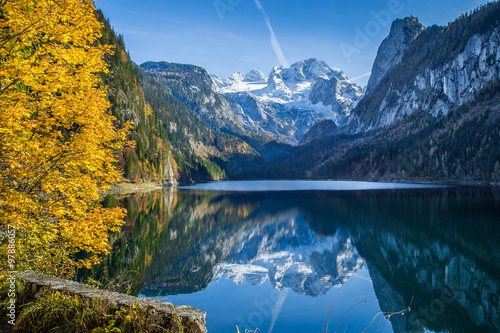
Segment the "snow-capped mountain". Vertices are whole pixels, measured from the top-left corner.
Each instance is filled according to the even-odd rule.
[[[362,88],[351,82],[341,70],[331,68],[324,62],[313,58],[295,63],[288,68],[277,66],[272,69],[267,80],[261,71],[253,70],[246,75],[238,72],[221,80],[217,75],[211,75],[218,88],[218,92],[224,95],[236,112],[242,116],[244,125],[257,134],[266,133],[291,144],[297,144],[308,129],[320,118],[333,120],[337,125],[345,124],[348,116],[361,98],[363,94]]]

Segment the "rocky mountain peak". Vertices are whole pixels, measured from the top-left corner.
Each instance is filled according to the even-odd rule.
[[[478,95],[487,87],[496,84],[500,77],[500,69],[498,65],[500,58],[500,27],[498,22],[499,2],[487,5],[469,16],[464,15],[446,27],[434,26],[422,30],[416,18],[412,17],[394,22],[389,37],[382,43],[374,65],[374,76],[364,97],[353,110],[349,122],[350,130],[357,132],[368,131],[372,129],[385,127],[412,114],[416,111],[422,111],[434,117],[447,114],[451,111],[477,99]],[[409,43],[409,47],[405,51],[391,46],[394,42]],[[390,69],[376,85],[377,70],[381,73],[386,68]],[[418,33],[417,37],[411,42],[412,36]]]
[[[224,82],[222,80],[217,74],[213,74],[211,73],[210,75],[213,81],[213,82],[212,86],[213,90],[218,90],[219,88],[224,86]]]
[[[267,80],[267,78],[261,71],[255,70],[251,70],[250,72],[246,74],[243,80],[243,82],[262,82]]]
[[[282,76],[281,74],[284,68],[283,66],[279,65],[274,67],[273,67],[268,77],[268,83],[271,84],[271,83],[276,81],[276,79],[282,80]]]
[[[225,77],[223,81],[226,86],[227,84],[227,86],[242,82],[243,80],[244,82],[245,74],[241,72],[236,72],[231,75],[232,76]]]
[[[293,64],[288,68],[282,70],[282,76],[283,80],[300,82],[308,80],[313,80],[318,78],[322,78],[327,79],[331,77],[334,72],[325,62],[314,58],[311,59],[300,61]]]
[[[367,85],[366,94],[371,93],[376,87],[388,71],[401,62],[404,53],[408,48],[412,42],[425,28],[414,15],[403,19],[397,19],[392,23],[389,35],[384,39],[379,48],[372,69],[371,75]]]

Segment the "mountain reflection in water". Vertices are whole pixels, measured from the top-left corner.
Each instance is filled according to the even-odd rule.
[[[378,303],[374,313],[359,309],[365,328],[378,311],[395,312],[411,307],[411,311],[405,315],[391,315],[388,331],[403,332],[445,331],[450,332],[498,332],[500,328],[500,190],[493,187],[463,187],[456,188],[321,192],[317,191],[240,193],[165,190],[124,197],[106,197],[105,205],[120,205],[128,209],[127,223],[121,233],[113,236],[113,251],[94,272],[82,272],[81,277],[91,274],[96,278],[112,279],[116,277],[132,282],[132,293],[168,299],[193,300],[210,292],[210,286],[221,288],[220,281],[232,281],[234,290],[271,290],[299,297],[306,302],[311,297],[317,300],[318,308],[287,315],[287,301],[282,297],[279,316],[292,320],[303,321],[315,311],[325,316],[329,310],[318,306],[333,302],[332,293],[343,285],[346,299],[359,297],[354,285],[345,282],[366,271]],[[272,324],[262,324],[261,331],[286,331],[274,314]],[[211,327],[211,309],[203,308],[208,312],[207,325],[210,331],[226,331],[215,316]],[[231,291],[232,295],[221,294],[213,303],[230,301],[239,297]],[[301,327],[299,329],[321,331],[322,321]],[[217,316],[245,318],[245,313],[238,314],[233,312]],[[363,331],[351,323],[346,331]],[[347,307],[331,321],[337,324]]]

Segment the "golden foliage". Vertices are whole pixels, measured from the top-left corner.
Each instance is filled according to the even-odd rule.
[[[119,229],[125,212],[120,209],[105,209],[96,203],[100,192],[121,177],[115,166],[114,150],[122,147],[129,128],[117,129],[113,126],[114,117],[106,113],[109,103],[106,98],[106,88],[100,84],[99,73],[107,71],[103,56],[111,49],[106,46],[97,46],[96,39],[100,36],[101,24],[96,20],[94,3],[90,0],[0,0],[0,230],[5,232],[8,227],[16,229],[16,269],[28,269],[63,277],[71,276],[75,265],[88,267],[99,261],[98,256],[109,251],[108,232]],[[0,269],[6,269],[7,242],[0,237]],[[90,258],[77,260],[74,256],[82,250],[91,254]]]

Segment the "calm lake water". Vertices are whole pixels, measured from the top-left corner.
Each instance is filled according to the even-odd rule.
[[[247,329],[263,332],[324,332],[328,323],[328,332],[387,332],[500,332],[500,187],[433,187],[412,185],[376,184],[374,190],[370,183],[316,182],[273,183],[263,182],[235,182],[165,190],[123,197],[111,196],[104,201],[107,206],[119,205],[128,209],[127,223],[120,234],[113,235],[113,252],[92,274],[98,278],[125,280],[135,294],[195,307],[207,312],[208,332],[234,332],[237,324],[242,333]],[[395,314],[386,319],[381,313],[395,313],[406,309],[405,315]]]

